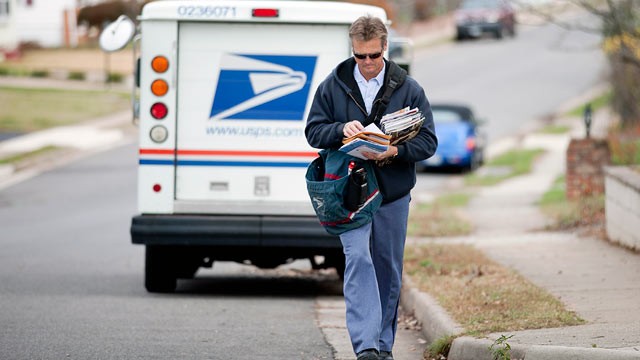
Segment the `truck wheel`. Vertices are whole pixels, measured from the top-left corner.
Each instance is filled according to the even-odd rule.
[[[333,267],[335,268],[338,275],[341,280],[344,280],[345,266],[345,258],[343,253],[342,252],[338,252],[338,253],[334,255],[328,256],[326,261],[325,262],[328,266],[329,267]]]
[[[341,264],[336,264],[335,268],[338,275],[341,280],[344,281],[345,273],[345,264],[343,263]]]
[[[145,264],[145,287],[148,292],[170,293],[175,291],[177,284],[177,278],[174,272],[171,268],[171,248],[162,246],[152,246],[146,245]]]

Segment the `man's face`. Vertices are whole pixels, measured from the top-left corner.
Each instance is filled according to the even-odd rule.
[[[355,61],[357,62],[360,72],[367,81],[379,74],[382,69],[384,64],[384,60],[382,55],[386,49],[386,42],[383,47],[381,39],[372,39],[368,41],[361,41],[353,39],[352,44]],[[360,57],[363,55],[369,55],[360,60]]]

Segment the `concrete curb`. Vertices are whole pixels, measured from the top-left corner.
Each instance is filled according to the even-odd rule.
[[[455,336],[463,333],[464,329],[452,319],[433,297],[416,289],[410,278],[405,278],[403,287],[401,291],[401,304],[404,309],[413,313],[422,326],[422,332],[428,343],[446,336]],[[511,359],[534,360],[640,360],[640,354],[634,351],[607,349],[543,345],[511,344]],[[480,339],[464,336],[454,339],[447,360],[494,360],[490,348],[494,341],[487,339]]]
[[[519,359],[534,360],[582,360],[586,359],[593,360],[635,360],[640,359],[640,354],[631,351],[607,349],[568,347],[564,346],[530,345],[515,344],[511,346],[511,359],[515,360]],[[454,340],[447,360],[492,360],[493,358],[489,348],[494,343],[490,340],[484,339],[480,339],[464,336]]]
[[[451,318],[444,308],[442,308],[436,300],[428,294],[420,291],[416,288],[411,279],[404,277],[400,300],[402,307],[406,310],[413,313],[416,319],[421,323],[423,336],[425,336],[428,344],[440,338],[447,336],[454,336],[463,333],[464,329]]]

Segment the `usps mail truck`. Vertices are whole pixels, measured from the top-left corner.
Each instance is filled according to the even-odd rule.
[[[314,267],[336,267],[341,274],[345,266],[340,240],[327,234],[318,223],[307,194],[304,177],[307,165],[317,156],[317,150],[308,146],[304,134],[306,118],[316,88],[337,64],[352,55],[347,29],[358,16],[369,14],[387,20],[384,10],[377,7],[337,2],[293,1],[205,1],[158,1],[147,4],[141,13],[138,69],[139,129],[138,214],[131,220],[132,243],[146,245],[145,286],[149,292],[170,292],[176,289],[177,279],[193,277],[199,268],[211,266],[214,261],[235,261],[269,269],[295,259],[310,259]]]

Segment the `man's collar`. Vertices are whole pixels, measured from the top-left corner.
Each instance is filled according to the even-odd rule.
[[[367,81],[361,73],[359,69],[357,62],[354,67],[353,74],[354,78],[357,83],[367,83]],[[383,83],[384,85],[384,81],[386,66],[386,61],[383,62],[383,67],[376,77],[372,78],[377,80],[378,84],[382,85]]]

